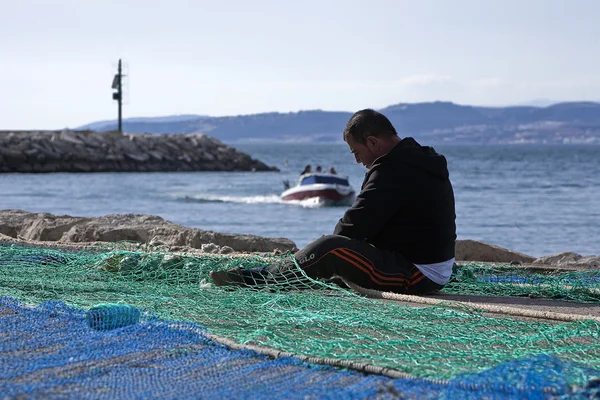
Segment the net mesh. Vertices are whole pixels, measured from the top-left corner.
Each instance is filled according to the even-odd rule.
[[[473,294],[511,296],[521,296],[568,300],[583,303],[600,303],[600,270],[596,269],[580,271],[549,271],[543,273],[535,269],[525,269],[512,266],[500,265],[488,265],[480,263],[466,263],[454,268],[452,281],[444,288],[444,292],[459,294]]]
[[[200,326],[187,322],[166,322],[144,312],[138,322],[110,330],[94,329],[87,318],[89,314],[57,301],[44,302],[34,308],[5,297],[0,299],[0,392],[3,398],[42,398],[46,399],[77,398],[107,399],[122,398],[152,398],[171,399],[192,398],[361,399],[366,398],[389,399],[461,399],[470,398],[505,399],[596,398],[600,393],[600,370],[547,355],[542,355],[506,362],[480,373],[458,375],[450,381],[434,381],[423,379],[397,379],[309,364],[290,357],[272,359],[249,350],[233,351],[210,340]],[[114,308],[103,308],[118,313],[124,311]]]
[[[419,307],[393,302],[384,302],[363,297],[333,285],[308,279],[299,269],[289,281],[260,288],[217,288],[210,285],[208,271],[235,268],[251,268],[280,263],[289,265],[289,258],[264,255],[234,257],[218,256],[198,256],[150,251],[146,247],[138,250],[96,247],[76,252],[6,244],[0,245],[0,294],[34,305],[58,299],[71,306],[87,310],[88,323],[92,306],[98,311],[107,310],[98,304],[129,305],[161,319],[201,324],[210,334],[229,339],[241,344],[263,346],[299,355],[359,362],[404,372],[416,377],[450,380],[458,391],[471,375],[480,376],[491,369],[520,360],[538,360],[530,367],[542,374],[535,365],[548,356],[552,363],[575,363],[588,372],[575,374],[564,382],[572,388],[583,388],[600,364],[600,324],[589,319],[565,323],[489,316],[477,311],[436,306]],[[600,283],[598,270],[544,274],[508,266],[499,267],[481,264],[457,265],[453,281],[444,289],[447,293],[534,296],[568,299],[574,302],[598,303]],[[509,387],[520,382],[535,385],[518,372],[501,381]],[[119,329],[128,329],[127,324],[139,325],[127,309],[116,307],[111,310],[130,319]],[[104,320],[106,329],[115,328]]]

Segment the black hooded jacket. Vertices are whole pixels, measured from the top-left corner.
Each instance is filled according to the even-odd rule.
[[[454,195],[445,158],[431,147],[422,146],[409,136],[401,140],[389,153],[376,159],[366,174],[361,190],[351,208],[347,210],[334,229],[334,234],[367,241],[376,247],[401,253],[410,262],[418,264],[428,264],[446,261],[454,257],[456,233]]]

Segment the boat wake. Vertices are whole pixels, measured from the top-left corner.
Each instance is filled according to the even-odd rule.
[[[180,201],[190,203],[226,203],[249,204],[282,204],[307,208],[315,208],[336,206],[337,205],[326,202],[318,198],[309,198],[301,200],[289,200],[285,201],[281,199],[279,195],[274,194],[270,195],[248,196],[224,196],[205,194],[198,194],[194,195],[186,194],[174,194],[170,196],[177,201]]]
[[[196,195],[172,195],[178,201],[193,203],[229,203],[252,204],[258,204],[263,203],[268,204],[277,203],[281,203],[280,197],[276,195],[246,196],[225,196],[202,194]]]

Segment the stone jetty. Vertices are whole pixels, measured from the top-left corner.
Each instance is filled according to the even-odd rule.
[[[0,172],[20,172],[33,173],[56,172],[132,172],[187,171],[277,171],[277,167],[271,167],[242,153],[212,137],[201,134],[121,134],[117,132],[101,132],[64,130],[62,131],[24,131],[14,132],[0,131]]]

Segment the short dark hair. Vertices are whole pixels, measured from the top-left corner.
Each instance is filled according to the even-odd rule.
[[[372,109],[363,109],[353,114],[346,126],[343,133],[343,139],[346,141],[347,136],[351,136],[354,141],[361,144],[365,144],[367,137],[371,136],[380,137],[388,137],[397,136],[397,132],[387,117],[380,113]]]

